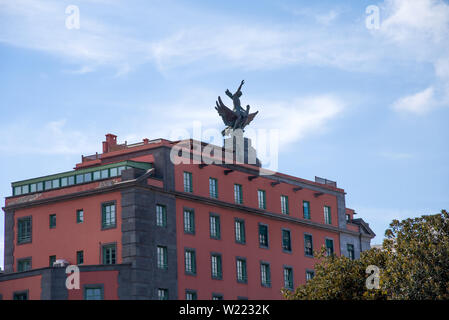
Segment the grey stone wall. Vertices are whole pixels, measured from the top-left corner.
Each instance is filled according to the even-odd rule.
[[[14,219],[15,215],[13,210],[5,210],[5,222],[4,229],[5,227],[4,248],[4,259],[5,273],[13,272],[14,258],[14,240],[15,242],[14,227],[15,222]]]
[[[130,285],[130,299],[157,299],[157,288],[168,289],[170,299],[177,299],[177,268],[176,235],[175,198],[171,195],[163,194],[137,187],[133,187],[122,191],[122,263],[132,263],[129,277]],[[165,271],[157,268],[157,245],[167,246],[168,260],[168,267]],[[166,205],[167,212],[167,227],[157,227],[156,222],[156,204]]]
[[[354,253],[355,259],[359,259],[361,251],[360,240],[359,236],[357,236],[350,234],[344,233],[340,233],[340,246],[341,254],[349,258],[349,254],[347,250],[347,244],[352,244],[354,247]]]

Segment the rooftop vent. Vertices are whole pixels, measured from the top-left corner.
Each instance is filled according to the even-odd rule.
[[[333,181],[323,178],[315,176],[315,182],[318,183],[328,185],[336,188],[337,187],[337,183],[334,181]]]
[[[58,259],[53,263],[53,267],[65,267],[69,265],[69,262],[67,260],[63,259]]]

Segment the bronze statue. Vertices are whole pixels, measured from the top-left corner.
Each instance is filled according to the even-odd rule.
[[[246,106],[246,110],[241,107],[240,98],[242,94],[241,89],[244,83],[243,79],[236,92],[233,95],[228,89],[224,92],[233,100],[233,105],[234,107],[232,111],[226,106],[223,103],[220,96],[218,97],[218,101],[216,101],[216,109],[222,118],[224,123],[227,127],[221,132],[223,136],[230,133],[234,130],[239,129],[244,129],[254,118],[257,115],[258,111],[254,113],[249,114],[250,106],[248,105]]]

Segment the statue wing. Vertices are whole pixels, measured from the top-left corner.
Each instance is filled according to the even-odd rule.
[[[257,111],[254,113],[249,114],[243,126],[244,127],[248,125],[255,117],[258,113],[258,111]]]
[[[216,106],[215,108],[219,114],[222,118],[224,123],[228,126],[232,126],[237,117],[233,111],[226,106],[224,104],[219,96],[217,101],[216,102]]]

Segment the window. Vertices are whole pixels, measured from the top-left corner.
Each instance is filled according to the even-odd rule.
[[[190,249],[186,249],[185,252],[185,272],[189,274],[196,274],[196,255],[194,250]]]
[[[220,294],[213,293],[212,296],[212,300],[223,300],[223,296],[224,295]]]
[[[346,214],[345,216],[347,224],[348,223],[349,223],[351,219],[350,218],[350,214]]]
[[[56,261],[56,256],[54,255],[50,256],[49,257],[49,267],[53,267],[53,265]]]
[[[84,176],[84,182],[88,182],[92,181],[92,174],[90,171],[89,173],[85,173]]]
[[[306,270],[306,282],[312,279],[313,279],[314,275],[314,271],[308,270]]]
[[[45,181],[45,190],[53,189],[52,188],[52,184],[51,180],[47,180],[49,181]]]
[[[24,185],[23,187],[22,185],[22,193],[25,194],[29,193],[29,186],[28,185]]]
[[[54,188],[58,188],[60,187],[60,183],[59,179],[56,179],[52,180],[52,187]]]
[[[13,295],[13,300],[28,300],[28,292],[26,291],[22,292],[15,292]]]
[[[118,174],[121,175],[122,173],[122,171],[126,170],[126,166],[122,166],[118,167]]]
[[[268,247],[268,227],[267,225],[259,224],[259,243],[260,247]]]
[[[84,292],[84,299],[87,300],[103,300],[103,287],[99,286],[97,287],[85,287]]]
[[[159,246],[157,248],[157,265],[159,269],[167,269],[168,264],[167,261],[167,247]]]
[[[49,216],[49,227],[51,228],[55,228],[56,226],[56,214],[52,214],[50,215]]]
[[[18,219],[18,235],[17,240],[18,238],[18,244],[26,243],[31,242],[32,238],[32,218],[30,217],[25,217],[27,218],[22,218]]]
[[[103,259],[103,264],[115,264],[116,262],[116,244],[107,244],[109,245],[105,245],[102,247]]]
[[[288,196],[281,195],[281,210],[282,214],[289,214],[289,209]]]
[[[213,198],[218,198],[218,186],[217,179],[213,178],[209,178],[209,189],[210,197]]]
[[[284,251],[288,251],[291,252],[291,234],[289,230],[282,230],[282,247]]]
[[[237,243],[239,243],[243,244],[246,242],[245,237],[245,225],[244,220],[239,219],[235,219],[235,239]]]
[[[115,203],[104,203],[106,204],[102,204],[102,227],[103,229],[107,228],[111,228],[116,226],[116,207]]]
[[[83,209],[81,209],[76,211],[76,222],[79,223],[83,223],[84,221],[84,213]]]
[[[101,174],[100,171],[96,171],[94,172],[93,173],[93,180],[99,180],[101,178]]]
[[[79,184],[84,183],[84,175],[82,174],[78,174],[80,175],[76,175],[76,183]]]
[[[69,176],[68,179],[68,184],[70,185],[74,185],[75,183],[75,176]],[[39,190],[39,186],[38,184],[38,188]]]
[[[210,214],[210,237],[214,239],[220,239],[220,218],[219,216],[214,214]]]
[[[331,239],[326,239],[325,241],[326,251],[328,256],[333,255],[334,251],[334,249],[333,240]]]
[[[284,287],[288,289],[293,289],[293,269],[290,267],[284,267]]]
[[[22,272],[26,271],[31,270],[31,265],[32,261],[31,258],[25,258],[17,261],[17,270],[18,272]]]
[[[157,294],[158,296],[158,300],[168,300],[168,289],[165,289],[159,288]]]
[[[186,290],[186,300],[197,300],[197,295],[196,291],[190,290]]]
[[[115,168],[111,168],[110,171],[110,176],[113,177],[118,176],[118,169],[117,167]]]
[[[240,204],[244,203],[243,202],[242,191],[242,186],[239,184],[235,184],[234,187],[234,195],[235,203]]]
[[[15,187],[14,190],[14,192],[13,192],[15,196],[23,194],[22,193],[22,189],[20,185],[19,187]]]
[[[167,222],[166,207],[158,204],[157,206],[156,204],[156,222],[157,226],[161,227],[165,227],[167,226]]]
[[[313,257],[313,242],[312,235],[306,234],[304,236],[305,254],[307,256]]]
[[[31,184],[30,187],[30,192],[32,193],[37,191],[37,184]]]
[[[84,252],[82,251],[77,251],[76,254],[76,260],[77,265],[85,264],[84,263]]]
[[[102,170],[101,171],[101,179],[105,179],[109,177],[109,171],[108,169],[104,169]]]
[[[332,224],[331,217],[331,208],[328,206],[324,206],[324,219],[326,224]]]
[[[220,254],[212,254],[211,257],[211,275],[213,279],[222,279],[222,258]]]
[[[195,231],[194,216],[194,211],[192,210],[186,210],[188,209],[184,210],[184,229],[185,233],[192,233],[192,235]]]
[[[353,244],[347,244],[348,257],[352,260],[354,260],[355,259],[354,246]]]
[[[68,179],[67,177],[63,177],[62,179],[61,177],[61,187],[66,187],[68,184]]]
[[[258,190],[258,204],[260,209],[266,209],[266,194],[264,190]]]
[[[183,174],[184,180],[184,192],[193,192],[192,177],[192,173],[188,172],[184,172],[184,176]]]
[[[311,219],[310,208],[310,202],[308,201],[303,201],[303,213],[304,219],[309,219],[309,220]]]
[[[265,287],[270,287],[271,285],[271,279],[270,266],[268,263],[264,263],[262,261],[260,265],[261,279],[261,285]]]
[[[238,282],[246,283],[247,281],[247,276],[246,259],[242,258],[237,258],[236,261],[237,279]]]
[[[36,185],[37,191],[43,191],[44,189],[44,183],[42,182],[38,182]]]

